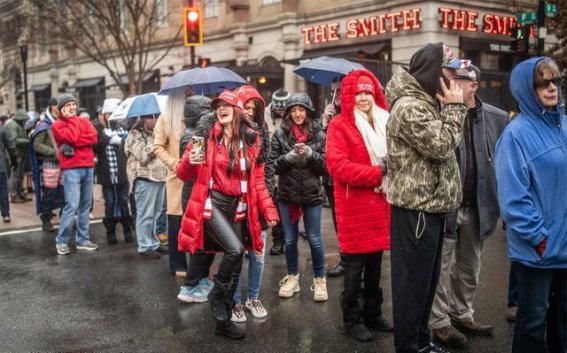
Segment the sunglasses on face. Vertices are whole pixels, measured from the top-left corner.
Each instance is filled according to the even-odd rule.
[[[561,78],[557,77],[550,79],[541,79],[536,81],[535,84],[537,88],[548,88],[551,83],[552,83],[557,87],[559,87],[561,83]]]

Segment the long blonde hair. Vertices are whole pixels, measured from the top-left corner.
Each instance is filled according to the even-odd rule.
[[[176,138],[179,140],[184,130],[183,118],[184,108],[186,96],[185,92],[185,88],[179,88],[171,91],[168,96],[166,107],[164,113],[160,117],[160,119],[164,119],[166,123],[170,129],[171,133],[176,134]]]

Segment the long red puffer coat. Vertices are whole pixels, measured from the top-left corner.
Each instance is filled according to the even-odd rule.
[[[217,137],[223,133],[221,123],[215,123],[207,140],[206,157],[206,163],[199,165],[190,165],[188,155],[192,148],[190,142],[177,167],[177,176],[184,181],[195,180],[190,199],[183,215],[178,240],[178,247],[179,251],[192,253],[210,250],[205,248],[203,213],[205,202],[209,194],[209,184],[212,173],[213,160],[215,153]],[[267,190],[265,183],[264,167],[263,163],[259,164],[257,162],[260,146],[260,141],[258,137],[254,144],[246,147],[250,166],[247,197],[248,211],[246,220],[252,241],[253,250],[260,252],[264,249],[258,210],[262,212],[266,220],[279,220],[278,214],[271,197]]]
[[[352,72],[343,79],[341,89],[341,114],[332,119],[327,129],[327,147],[326,160],[328,171],[334,179],[334,189],[337,225],[337,232],[340,251],[347,254],[360,254],[386,250],[390,249],[390,208],[384,193],[378,193],[373,190],[382,183],[382,169],[378,166],[372,166],[370,157],[360,133],[355,124],[354,110],[357,81],[360,74],[371,78],[376,88],[375,99],[376,105],[388,111],[388,106],[382,93],[380,84],[376,78],[366,70],[357,70]]]

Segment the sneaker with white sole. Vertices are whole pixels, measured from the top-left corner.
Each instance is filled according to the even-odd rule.
[[[178,295],[177,299],[185,303],[203,303],[208,301],[207,295],[199,285],[191,287],[187,286],[182,286]]]
[[[251,313],[253,317],[258,318],[265,318],[268,314],[265,308],[261,302],[262,301],[255,299],[257,300],[248,300],[245,302],[245,306]]]
[[[294,293],[300,292],[299,279],[299,274],[294,275],[287,275],[279,282],[280,288],[279,293],[279,297],[287,298],[292,297]]]
[[[214,285],[213,281],[206,277],[199,279],[199,284],[198,284],[205,293],[207,296],[212,289]]]
[[[98,245],[95,244],[88,240],[80,244],[77,244],[77,249],[80,250],[95,251],[99,249]]]
[[[328,295],[326,283],[326,278],[324,277],[320,277],[318,278],[314,278],[313,280],[313,284],[311,287],[311,291],[313,291],[314,295],[313,297],[315,302],[316,301],[327,301],[328,299]]]
[[[56,243],[56,245],[57,253],[60,255],[66,255],[70,254],[70,251],[68,245],[63,243]]]
[[[234,322],[240,323],[248,321],[247,320],[247,318],[245,314],[243,305],[241,304],[237,304],[233,307],[232,312],[231,321]]]

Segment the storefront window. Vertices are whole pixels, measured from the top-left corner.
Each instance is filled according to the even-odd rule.
[[[499,62],[502,55],[497,54],[488,52],[481,52],[480,55],[480,69],[483,70],[499,70],[501,67]]]

